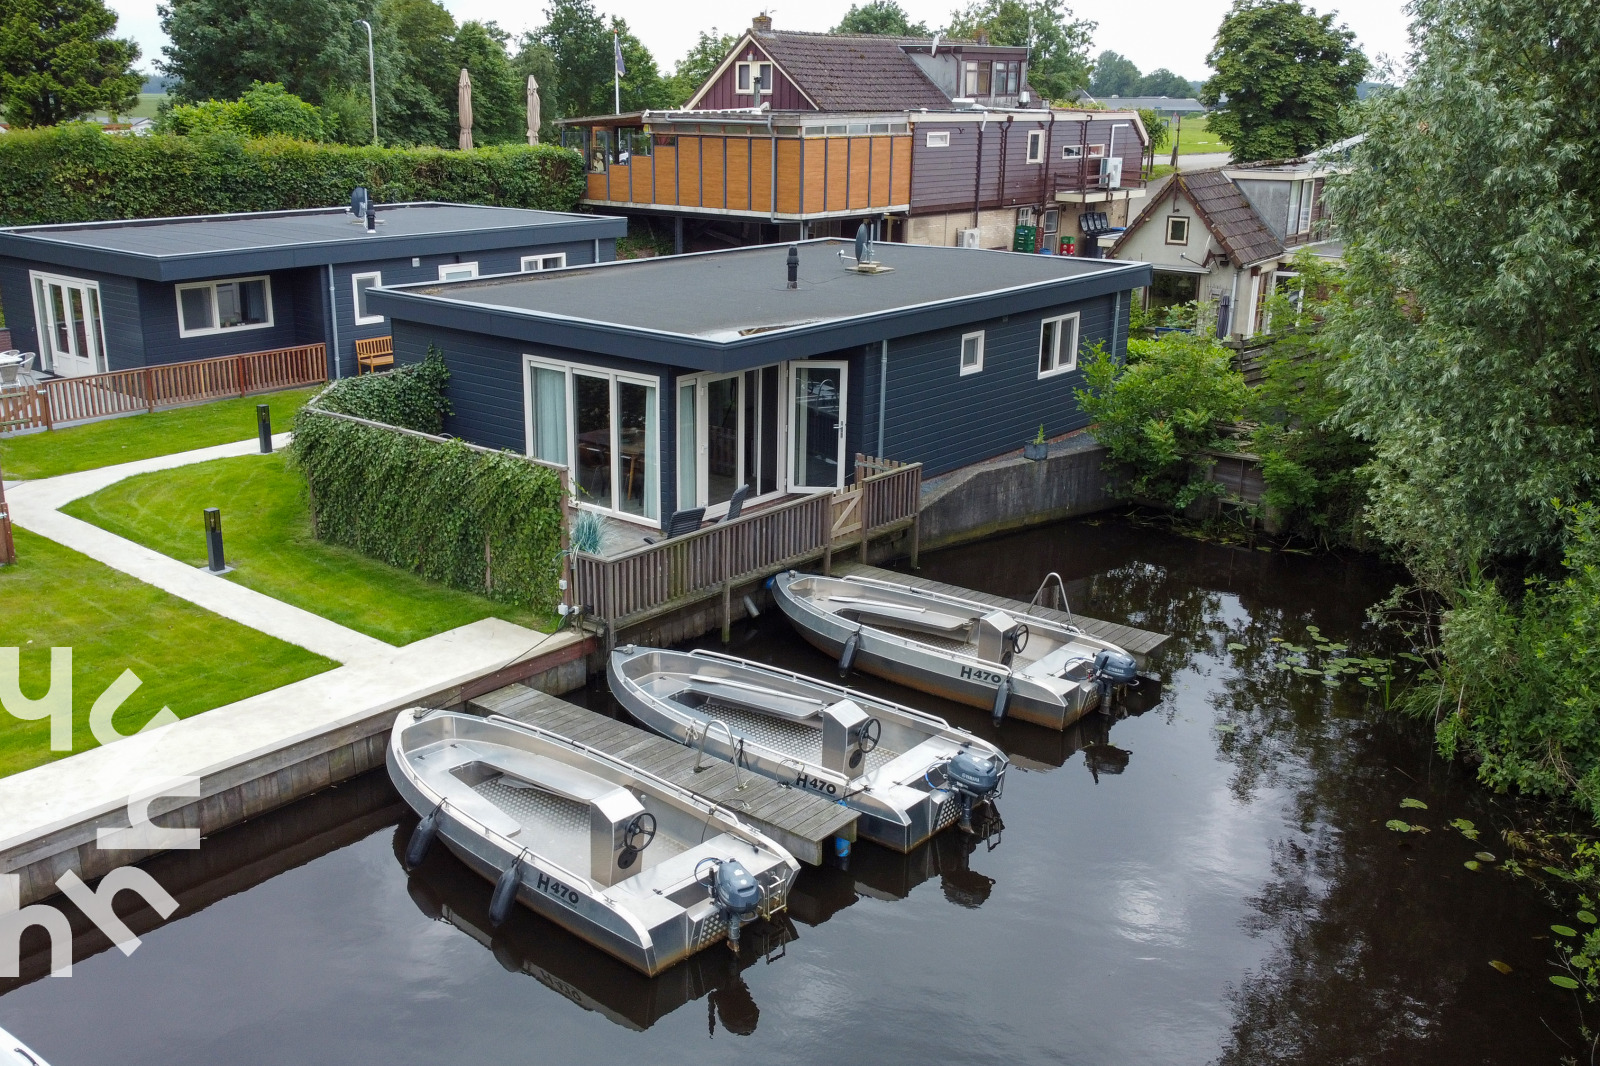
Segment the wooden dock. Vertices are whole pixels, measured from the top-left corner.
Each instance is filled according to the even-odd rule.
[[[604,752],[688,790],[735,813],[742,820],[779,843],[800,861],[814,866],[822,863],[830,836],[855,841],[857,813],[836,802],[746,771],[736,772],[732,764],[707,756],[695,773],[696,750],[520,684],[513,684],[467,701],[467,709],[482,715],[495,714],[533,725]]]
[[[934,592],[991,605],[1012,614],[1031,613],[1050,620],[1073,625],[1089,635],[1115,644],[1131,654],[1141,669],[1147,666],[1149,656],[1171,636],[1045,607],[1029,607],[1026,603],[928,579],[919,576],[887,570],[859,563],[835,563],[834,573],[839,576],[855,575],[878,580],[900,583]]]

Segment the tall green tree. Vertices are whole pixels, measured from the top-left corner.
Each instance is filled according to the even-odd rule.
[[[1161,96],[1187,98],[1193,95],[1193,87],[1189,81],[1166,68],[1158,68],[1140,78],[1136,95]]]
[[[46,126],[76,119],[94,111],[121,112],[132,108],[144,78],[132,68],[140,53],[133,41],[112,37],[118,18],[99,0],[0,0],[0,99],[7,122],[17,126]]]
[[[1114,51],[1105,50],[1095,59],[1091,78],[1088,85],[1088,91],[1095,96],[1125,96],[1138,94],[1141,75],[1139,68],[1130,60]]]
[[[1331,200],[1347,263],[1348,310],[1331,321],[1351,355],[1342,373],[1351,398],[1341,417],[1376,449],[1371,514],[1376,531],[1410,561],[1415,572],[1448,593],[1471,567],[1496,561],[1533,562],[1553,575],[1563,547],[1562,515],[1549,502],[1593,500],[1600,487],[1600,150],[1587,116],[1600,78],[1600,25],[1585,0],[1416,0],[1414,68],[1404,84],[1368,99],[1361,113],[1365,141],[1352,152],[1352,171],[1331,185]]]
[[[524,143],[526,128],[525,81],[518,81],[505,46],[510,37],[493,22],[485,23],[470,21],[461,25],[454,37],[453,57],[457,74],[464,68],[469,72],[473,84],[474,144]],[[451,123],[459,121],[452,110]]]
[[[896,0],[869,0],[861,4],[853,4],[840,21],[830,32],[840,34],[867,34],[912,37],[923,37],[931,35],[926,23],[910,21],[910,16]]]
[[[1091,66],[1088,51],[1096,24],[1092,21],[1075,19],[1072,11],[1060,0],[975,0],[967,8],[953,13],[947,32],[951,37],[969,39],[985,35],[992,44],[1030,47],[1028,80],[1034,90],[1048,99],[1065,100],[1075,91],[1086,87],[1090,81]]]
[[[455,54],[456,22],[449,12],[434,0],[379,0],[376,25],[380,46],[389,62],[381,65],[391,100],[379,122],[389,133],[389,139],[421,144],[448,145],[455,143],[452,113],[460,62]]]
[[[1356,87],[1364,78],[1370,64],[1356,46],[1353,31],[1334,23],[1335,13],[1320,15],[1303,7],[1298,0],[1237,0],[1220,27],[1207,61],[1215,72],[1201,90],[1199,99],[1213,110],[1207,127],[1229,145],[1234,162],[1296,157],[1343,137],[1347,131],[1345,111],[1356,102]]]
[[[614,30],[618,37],[627,72],[620,81],[622,111],[671,107],[671,88],[665,84],[648,49],[632,33],[623,19],[602,17],[589,0],[554,0],[546,11],[547,23],[535,36],[555,60],[549,97],[554,117],[575,117],[613,113]]]
[[[687,103],[712,74],[740,38],[736,34],[721,34],[714,26],[710,31],[701,31],[695,44],[677,64],[668,81],[672,106],[681,106]]]
[[[237,99],[256,81],[281,83],[287,91],[316,104],[338,90],[367,82],[365,31],[354,23],[359,19],[373,20],[375,13],[369,0],[172,0],[158,7],[162,27],[172,42],[164,48],[163,70],[179,79],[171,93],[181,102]]]

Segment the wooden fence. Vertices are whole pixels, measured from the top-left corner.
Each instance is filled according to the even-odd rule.
[[[689,534],[607,557],[573,553],[574,601],[615,632],[619,628],[720,593],[724,600],[724,623],[726,627],[732,588],[821,556],[827,572],[834,551],[858,542],[864,555],[871,537],[916,524],[920,502],[921,464],[890,464],[858,455],[858,482],[839,492],[809,496],[756,511],[729,522],[719,522]]]
[[[319,383],[326,380],[326,346],[317,344],[85,376],[49,379],[39,384],[0,393],[0,432],[58,426],[206,401]]]
[[[11,521],[4,489],[3,472],[0,472],[0,565],[11,565],[17,563]]]

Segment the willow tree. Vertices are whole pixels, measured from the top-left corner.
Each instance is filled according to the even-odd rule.
[[[1350,356],[1340,373],[1351,397],[1341,417],[1375,448],[1370,515],[1377,532],[1446,593],[1474,564],[1499,561],[1556,572],[1563,547],[1563,516],[1550,502],[1594,499],[1600,471],[1600,148],[1592,118],[1595,85],[1600,85],[1600,24],[1586,0],[1413,0],[1414,69],[1404,85],[1370,100],[1364,112],[1365,141],[1353,153],[1351,172],[1332,184],[1331,201],[1346,247],[1348,305],[1332,326]]]

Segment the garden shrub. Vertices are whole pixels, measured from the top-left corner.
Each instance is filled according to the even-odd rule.
[[[465,151],[424,148],[386,148],[314,143],[280,137],[252,139],[228,133],[110,137],[91,124],[75,124],[35,130],[15,130],[0,137],[0,225],[15,225],[330,207],[348,203],[351,189],[365,185],[377,202],[444,201],[571,211],[586,188],[583,161],[578,153],[551,145],[488,147]]]
[[[564,512],[560,473],[511,452],[486,452],[457,441],[436,441],[327,416],[318,407],[436,434],[448,407],[444,391],[448,376],[441,355],[432,350],[424,363],[385,375],[368,375],[334,384],[295,416],[292,456],[307,481],[315,535],[450,586],[535,610],[552,611],[558,601]]]

